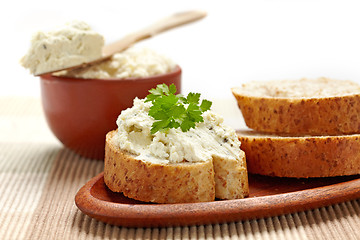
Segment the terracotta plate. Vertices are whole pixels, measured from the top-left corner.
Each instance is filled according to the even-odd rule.
[[[218,223],[273,216],[311,209],[329,205],[353,199],[360,198],[360,175],[354,176],[329,178],[307,179],[289,179],[251,175],[249,177],[250,191],[250,198],[234,200],[220,200],[211,202],[199,203],[173,204],[152,204],[140,202],[127,198],[119,193],[115,193],[109,190],[104,183],[103,176],[103,172],[92,179],[80,189],[75,198],[76,204],[80,210],[91,217],[101,221],[115,225],[130,227],[156,227],[193,225]]]

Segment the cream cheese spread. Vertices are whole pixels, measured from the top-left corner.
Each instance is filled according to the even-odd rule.
[[[54,31],[48,32],[38,32],[32,37],[31,46],[26,55],[20,61],[23,66],[29,69],[32,74],[39,74],[62,69],[69,67],[78,65],[98,59],[102,56],[102,49],[104,45],[104,37],[92,30],[88,24],[78,21],[74,21]]]
[[[144,47],[142,48],[138,48],[132,47],[120,53],[114,54],[111,59],[102,63],[82,69],[78,69],[67,72],[61,73],[61,75],[78,78],[104,79],[115,78],[120,79],[124,78],[147,77],[167,73],[173,71],[176,65],[172,60],[162,55],[157,53],[153,50]]]
[[[195,162],[211,160],[213,156],[216,156],[228,159],[238,159],[241,153],[240,146],[240,142],[236,134],[235,130],[223,124],[223,118],[211,111],[207,111],[203,113],[204,122],[197,123],[195,127],[184,133],[179,129],[170,129],[166,132],[157,132],[151,135],[150,130],[154,120],[148,113],[152,103],[146,102],[142,99],[135,98],[133,102],[133,107],[122,111],[117,120],[118,129],[117,134],[113,139],[115,144],[122,149],[134,154],[136,159],[154,162],[167,162],[171,163],[182,162]]]

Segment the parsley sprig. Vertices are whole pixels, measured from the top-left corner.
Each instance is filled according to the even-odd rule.
[[[151,129],[151,135],[158,131],[165,130],[172,128],[180,128],[184,132],[196,127],[196,123],[203,122],[202,113],[210,109],[213,102],[203,99],[199,106],[200,98],[200,93],[189,93],[186,98],[180,94],[175,95],[177,90],[174,84],[168,86],[165,84],[160,84],[154,89],[149,90],[149,94],[146,98],[145,102],[151,101],[153,104],[149,111],[149,115],[155,119]]]

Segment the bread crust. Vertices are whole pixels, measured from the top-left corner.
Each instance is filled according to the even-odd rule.
[[[251,173],[271,176],[284,177],[304,178],[315,177],[328,177],[360,174],[360,134],[332,136],[308,136],[298,137],[280,136],[257,133],[253,131],[238,131],[239,140],[241,141],[241,149],[246,152],[247,159],[248,171]]]
[[[226,159],[215,156],[209,161],[190,163],[192,162],[172,163],[157,163],[135,159],[135,156],[121,149],[112,143],[112,139],[116,132],[115,130],[110,132],[106,136],[105,156],[104,171],[104,180],[109,189],[115,192],[121,192],[126,196],[130,198],[145,202],[168,203],[202,202],[213,201],[217,198],[224,199],[232,199],[243,198],[249,195],[249,190],[245,154],[242,150],[241,155],[239,159]]]
[[[332,135],[360,133],[360,95],[356,94],[336,97],[312,98],[286,98],[264,97],[255,97],[242,94],[239,88],[232,88],[232,92],[236,99],[245,121],[248,127],[257,131],[272,133],[280,133],[318,135]]]
[[[154,163],[135,159],[133,155],[125,151],[121,150],[112,143],[111,139],[116,132],[115,130],[106,135],[105,159],[104,170],[104,180],[109,189],[115,192],[121,192],[127,197],[146,202],[169,203],[201,202],[212,201],[215,199],[215,192],[214,173],[212,161],[192,163],[180,163],[168,164]]]

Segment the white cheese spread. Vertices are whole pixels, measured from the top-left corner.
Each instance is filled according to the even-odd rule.
[[[62,73],[60,75],[65,75],[70,77],[92,79],[104,79],[115,78],[120,79],[124,78],[147,77],[167,73],[173,71],[176,65],[171,59],[159,54],[152,50],[147,48],[136,48],[132,47],[120,53],[115,54],[111,59],[102,63],[85,68]]]
[[[185,161],[190,162],[208,161],[214,156],[230,159],[238,159],[241,153],[239,141],[235,131],[229,127],[223,124],[223,118],[211,111],[207,111],[203,113],[204,122],[196,124],[196,128],[193,128],[186,132],[183,132],[179,129],[170,129],[166,132],[158,132],[151,134],[150,132],[154,119],[148,115],[149,110],[152,105],[152,102],[146,102],[142,99],[135,98],[133,107],[122,111],[117,120],[118,129],[117,134],[113,139],[115,144],[124,150],[136,155],[135,159],[157,162],[167,162],[172,163]]]
[[[24,67],[30,69],[30,72],[34,74],[39,74],[62,69],[69,67],[78,65],[98,59],[102,56],[102,49],[104,45],[104,37],[92,30],[89,25],[83,22],[78,22],[74,21],[57,30],[49,32],[38,32],[32,37],[31,46],[26,55],[20,61]]]

